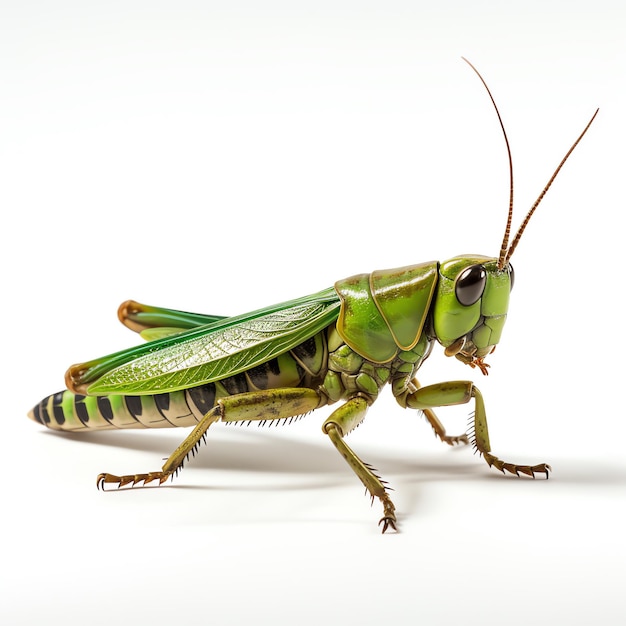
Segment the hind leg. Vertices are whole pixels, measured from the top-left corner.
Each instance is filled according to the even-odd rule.
[[[111,484],[121,487],[129,485],[147,484],[157,480],[161,484],[178,473],[190,454],[194,455],[210,426],[219,421],[229,422],[270,420],[290,418],[307,413],[324,404],[324,399],[314,390],[303,388],[285,388],[250,392],[222,398],[207,413],[166,461],[160,471],[120,476],[102,472],[97,478],[98,488]]]

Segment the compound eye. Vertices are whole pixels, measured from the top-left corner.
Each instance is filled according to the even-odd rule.
[[[509,263],[509,268],[510,284],[510,288],[512,292],[515,280],[515,273],[512,265],[510,264]]]
[[[467,306],[475,304],[481,297],[485,288],[487,272],[481,263],[467,268],[458,276],[455,286],[455,293],[458,300],[462,305]]]

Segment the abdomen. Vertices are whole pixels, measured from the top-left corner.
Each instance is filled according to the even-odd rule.
[[[69,391],[62,391],[47,397],[32,409],[28,416],[41,424],[55,430],[71,431],[96,430],[123,428],[156,428],[195,425],[203,416],[202,410],[206,407],[205,412],[213,406],[216,400],[215,383],[182,391],[155,395],[133,396],[128,395],[94,396],[86,396],[75,394]]]
[[[141,428],[187,427],[196,425],[220,398],[254,390],[288,387],[303,387],[316,388],[322,381],[327,369],[328,353],[326,331],[322,331],[286,353],[248,371],[214,382],[179,391],[152,395],[128,395],[84,396],[66,390],[46,397],[29,412],[29,418],[53,430],[78,432],[90,430]]]

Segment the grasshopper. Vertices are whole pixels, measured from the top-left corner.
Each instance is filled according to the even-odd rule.
[[[415,376],[437,342],[446,355],[488,374],[486,359],[501,339],[514,277],[511,258],[531,218],[558,173],[595,118],[597,111],[563,158],[511,240],[513,208],[513,170],[511,152],[503,121],[487,84],[475,67],[467,61],[485,86],[498,118],[509,158],[510,193],[507,219],[498,257],[463,255],[441,262],[433,261],[357,275],[337,281],[333,288],[233,317],[204,315],[125,301],[117,313],[122,323],[149,341],[141,345],[68,368],[65,390],[45,398],[28,413],[32,419],[54,430],[81,432],[100,429],[194,426],[191,432],[158,471],[128,475],[99,474],[97,487],[162,483],[178,474],[190,454],[194,454],[215,422],[261,422],[290,420],[326,405],[342,402],[322,424],[322,430],[374,498],[383,505],[382,532],[397,528],[396,512],[385,481],[346,444],[345,437],[360,423],[387,383],[400,407],[421,411],[442,442],[451,445],[471,443],[489,465],[504,473],[549,476],[550,466],[545,463],[532,465],[507,462],[492,454],[483,397],[472,381],[458,380],[421,386]],[[468,434],[449,436],[433,409],[474,402],[473,424]]]

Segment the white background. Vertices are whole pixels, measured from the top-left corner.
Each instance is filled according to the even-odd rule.
[[[2,488],[0,620],[4,624],[385,624],[616,624],[624,622],[626,464],[623,380],[623,284],[625,96],[624,10],[620,1],[432,2],[278,2],[41,2],[0,3],[0,175],[2,299]],[[493,452],[515,463],[551,462],[551,480],[504,478],[466,450],[449,450],[436,441],[424,419],[401,409],[385,394],[348,442],[391,483],[401,525],[399,534],[379,534],[380,506],[370,507],[361,486],[319,429],[326,411],[288,428],[212,428],[208,445],[172,486],[102,495],[94,486],[98,472],[131,473],[158,469],[185,431],[97,433],[79,438],[46,432],[24,416],[40,398],[61,388],[67,365],[129,346],[138,339],[116,322],[116,306],[126,298],[188,310],[231,315],[316,291],[352,274],[467,253],[498,254],[508,198],[507,161],[497,121],[482,85],[460,58],[464,54],[482,70],[500,106],[514,151],[518,221],[598,105],[601,114],[540,206],[514,257],[517,279],[506,328],[488,379],[437,352],[421,371],[422,383],[471,377],[485,393]],[[463,432],[469,408],[439,412],[452,432]]]

